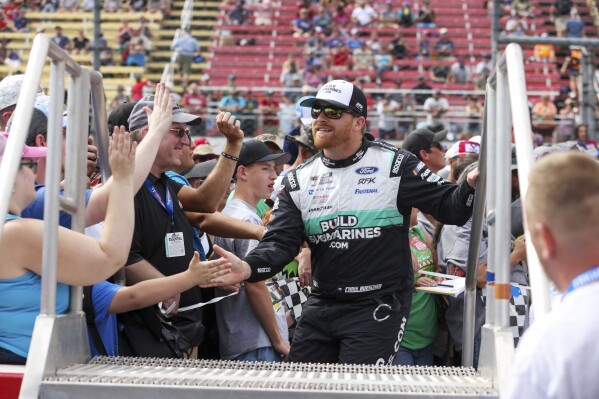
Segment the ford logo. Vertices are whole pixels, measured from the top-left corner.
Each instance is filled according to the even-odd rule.
[[[355,171],[357,174],[364,175],[376,173],[378,171],[378,167],[364,167],[360,168]]]

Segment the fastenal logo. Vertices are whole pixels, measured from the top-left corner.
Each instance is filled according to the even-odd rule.
[[[362,167],[355,170],[356,173],[361,175],[372,174],[377,172],[378,171],[378,167],[370,166],[368,167]]]
[[[369,194],[378,193],[378,188],[374,188],[370,189],[355,189],[355,194]]]
[[[271,269],[272,268],[268,267],[266,268],[258,268],[257,271],[259,273],[270,273]]]

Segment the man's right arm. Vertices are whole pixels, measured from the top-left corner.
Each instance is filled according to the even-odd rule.
[[[277,196],[269,224],[258,246],[246,256],[245,260],[252,270],[248,282],[254,282],[264,280],[277,273],[297,256],[304,241],[304,226],[300,209],[296,205],[291,196],[291,192],[300,190],[298,179],[295,170],[286,175],[283,181],[281,190]]]
[[[163,83],[157,84],[154,107],[149,118],[149,128],[148,132],[137,148],[135,160],[135,167],[133,179],[133,188],[135,193],[140,189],[148,175],[151,167],[155,159],[161,142],[170,127],[172,118],[172,101],[170,97],[169,90]],[[112,179],[110,179],[97,189],[93,190],[86,208],[86,225],[90,226],[104,220],[106,213],[110,191],[112,184]]]
[[[230,273],[220,278],[220,282],[203,286],[208,287],[233,285],[245,280],[252,282],[262,281],[276,274],[298,254],[304,240],[304,228],[300,210],[296,206],[291,197],[290,191],[300,190],[294,170],[285,176],[281,192],[279,193],[266,231],[258,246],[248,254],[244,260],[216,245],[214,246],[214,250],[218,255],[227,259],[232,265]],[[292,174],[294,181],[290,185],[289,178]]]
[[[165,276],[146,260],[144,259],[125,267],[127,285],[131,286],[143,281],[153,279],[165,277]],[[179,303],[180,295],[179,294],[164,301],[162,305],[163,309],[167,309],[171,306],[173,302],[177,303],[174,310],[170,312],[172,316],[177,313]]]

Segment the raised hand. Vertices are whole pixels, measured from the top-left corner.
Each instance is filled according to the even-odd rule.
[[[131,141],[129,133],[124,131],[124,126],[119,128],[115,128],[113,135],[112,135],[109,147],[109,161],[112,171],[114,179],[123,179],[132,178],[133,176],[135,161],[135,154],[137,146],[137,143]]]
[[[224,112],[220,111],[217,115],[216,119],[216,123],[220,133],[221,133],[226,137],[228,141],[233,143],[242,141],[244,137],[244,133],[240,127],[240,121],[235,119],[237,118],[229,112]]]
[[[149,131],[162,137],[166,136],[168,134],[172,121],[172,110],[174,105],[174,101],[170,95],[170,89],[163,83],[157,84],[154,99],[154,105],[153,110],[147,107],[143,107],[148,117],[148,121]]]
[[[189,265],[189,271],[192,273],[193,279],[197,285],[216,284],[220,282],[220,277],[228,274],[231,266],[231,264],[226,258],[221,258],[217,260],[207,261],[200,261],[199,253],[196,251]]]

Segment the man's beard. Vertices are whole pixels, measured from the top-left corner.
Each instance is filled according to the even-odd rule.
[[[314,142],[316,147],[322,149],[327,149],[334,148],[342,144],[347,142],[350,138],[351,134],[351,130],[352,120],[349,120],[345,125],[336,127],[328,125],[315,124],[313,127],[313,134]],[[332,129],[332,132],[323,136],[319,135],[317,132],[319,126]]]

